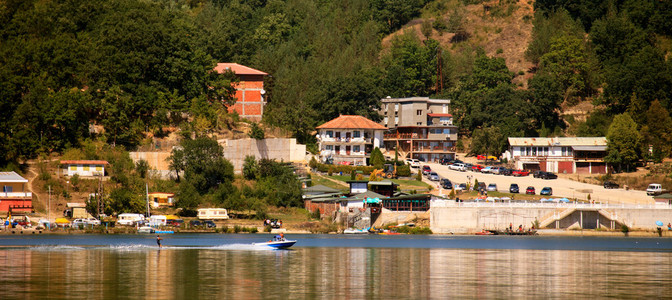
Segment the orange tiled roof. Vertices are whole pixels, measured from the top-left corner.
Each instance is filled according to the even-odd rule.
[[[214,70],[221,74],[222,73],[223,73],[228,69],[234,72],[235,74],[240,75],[269,75],[266,73],[258,70],[245,66],[235,63],[218,63]]]
[[[369,129],[386,130],[387,128],[364,117],[356,115],[342,115],[337,118],[327,122],[317,127],[317,129]]]

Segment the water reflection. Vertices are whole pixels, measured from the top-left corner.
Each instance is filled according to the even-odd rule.
[[[663,252],[621,252],[542,250],[380,248],[298,248],[292,251],[264,251],[209,249],[165,249],[160,251],[149,248],[130,249],[97,247],[64,249],[60,248],[0,248],[0,298],[158,298],[234,298],[239,299],[286,298],[427,298],[440,299],[462,297],[512,298],[599,297],[648,297],[665,298],[672,294],[672,254]]]

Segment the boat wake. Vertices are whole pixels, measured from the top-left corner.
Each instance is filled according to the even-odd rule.
[[[35,251],[75,251],[84,250],[87,248],[79,246],[63,245],[39,245],[41,246],[32,247],[31,249]]]

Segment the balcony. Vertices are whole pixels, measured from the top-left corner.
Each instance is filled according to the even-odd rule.
[[[433,153],[447,153],[456,152],[456,147],[451,147],[435,146],[433,147],[415,147],[412,151],[412,152]]]
[[[0,192],[0,199],[32,199],[32,192]]]
[[[392,140],[395,139],[423,139],[427,137],[417,133],[390,133],[384,135],[384,139]]]
[[[331,144],[342,143],[359,144],[372,143],[372,139],[370,138],[366,138],[360,137],[356,138],[344,137],[334,137],[332,138],[323,138],[319,140],[323,143],[327,143]]]

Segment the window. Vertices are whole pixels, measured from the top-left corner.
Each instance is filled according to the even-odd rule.
[[[543,147],[543,154],[544,156],[548,156],[549,153],[548,152],[549,148],[547,147]]]
[[[83,171],[90,171],[90,166],[88,165],[84,165],[83,167]]]
[[[102,171],[103,169],[103,167],[99,165],[97,166],[96,167],[96,171]]]
[[[13,188],[14,187],[10,186],[5,185],[4,187],[3,185],[3,192],[9,193],[13,192]]]
[[[573,148],[571,147],[567,147],[567,156],[573,156]]]
[[[532,156],[536,156],[537,154],[537,147],[532,147]]]
[[[422,114],[422,110],[417,110],[416,113],[416,115],[421,116]]]
[[[333,131],[329,130],[327,131],[326,132],[326,137],[330,138],[333,137]]]
[[[443,134],[450,134],[451,133],[450,129],[443,129]]]
[[[70,171],[77,171],[77,166],[75,165],[71,165],[69,168]]]
[[[416,125],[418,126],[422,126],[422,122],[417,122]]]
[[[360,152],[360,146],[353,146],[353,152]]]
[[[353,138],[357,138],[361,137],[361,135],[360,131],[354,131],[353,134]]]
[[[333,145],[326,145],[325,148],[327,150],[333,150]]]
[[[395,126],[398,125],[399,119],[398,117],[395,117]]]
[[[386,117],[385,116],[384,121],[385,126],[387,126],[388,122],[388,117]]]
[[[399,109],[399,105],[397,102],[395,105],[395,111],[398,111]]]

